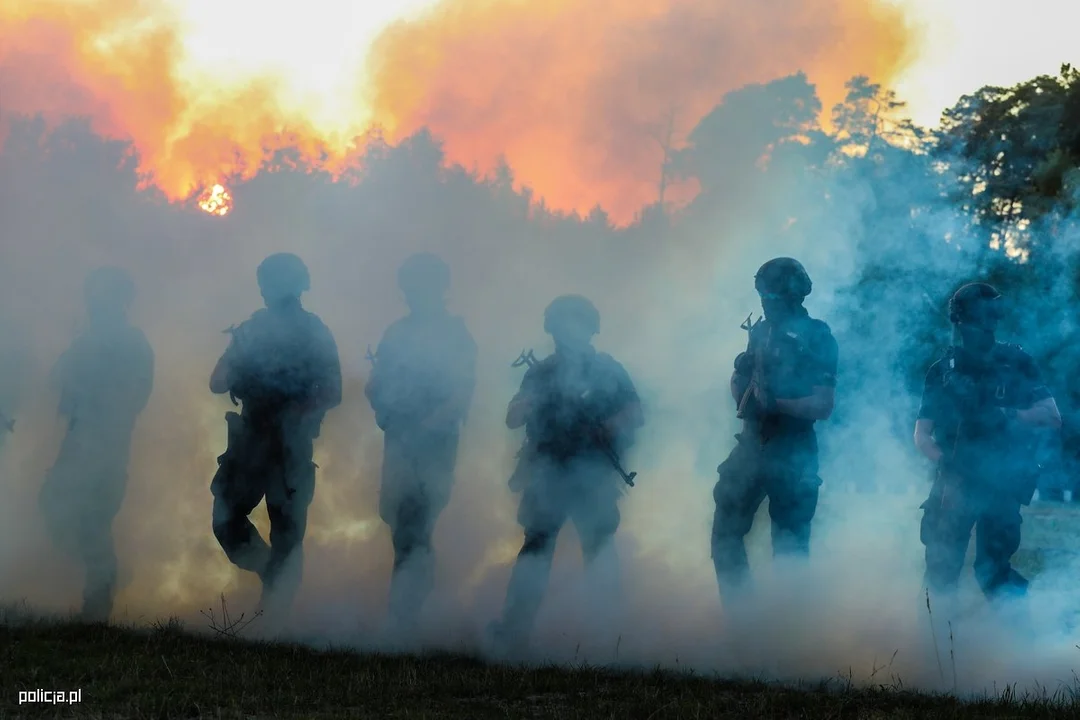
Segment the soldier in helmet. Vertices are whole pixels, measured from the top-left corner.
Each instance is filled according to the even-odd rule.
[[[68,429],[58,455],[41,489],[40,504],[48,529],[55,542],[67,553],[79,559],[86,572],[81,616],[88,621],[106,621],[111,614],[117,581],[117,560],[112,535],[112,523],[122,504],[126,492],[132,435],[137,418],[148,402],[153,386],[154,354],[143,332],[128,321],[127,313],[134,298],[134,284],[128,272],[118,267],[103,267],[90,274],[85,285],[85,303],[89,326],[60,358],[51,374],[60,394],[59,413],[67,418]]]
[[[449,268],[439,256],[424,252],[408,258],[398,270],[398,284],[411,312],[388,327],[375,353],[374,365],[365,392],[385,437],[379,510],[381,517],[389,527],[395,553],[389,600],[391,626],[396,630],[410,630],[433,586],[434,560],[431,543],[436,520],[448,503],[454,479],[460,432],[473,398],[477,347],[462,318],[448,313],[445,298],[450,282]]]
[[[1042,381],[1035,361],[1018,346],[997,342],[996,331],[1002,312],[998,290],[985,283],[969,283],[958,289],[949,302],[949,314],[958,341],[928,371],[914,435],[915,444],[922,453],[939,467],[929,498],[922,505],[921,539],[926,549],[926,580],[930,590],[951,595],[957,584],[973,528],[976,534],[975,578],[987,598],[1023,594],[1028,583],[1009,563],[1021,540],[1021,506],[1030,503],[1038,476],[1030,449],[1031,428],[1060,428],[1061,418],[1054,399]]]
[[[803,305],[813,286],[803,266],[792,258],[776,258],[763,264],[754,278],[765,316],[751,327],[747,350],[736,357],[729,387],[743,423],[735,448],[717,470],[719,477],[713,493],[716,505],[712,533],[712,556],[721,592],[730,598],[744,588],[749,572],[744,539],[764,498],[768,497],[774,555],[807,556],[821,481],[818,474],[818,448],[814,422],[827,419],[833,411],[838,355],[837,344],[826,322],[811,318]]]
[[[241,568],[258,574],[262,582],[262,606],[274,601],[274,608],[289,609],[302,575],[302,544],[315,483],[314,444],[326,412],[340,404],[343,391],[338,351],[331,332],[316,315],[302,308],[300,297],[311,285],[304,261],[292,253],[281,253],[268,256],[257,268],[257,281],[266,306],[236,328],[230,328],[231,342],[213,370],[209,387],[214,394],[229,394],[234,403],[242,402],[242,412],[227,412],[228,448],[218,459],[219,467],[212,481],[214,534],[231,562]],[[247,516],[265,498],[271,527],[269,547]]]
[[[617,504],[623,484],[607,452],[614,451],[617,455],[631,446],[635,431],[643,425],[642,408],[634,385],[624,367],[609,355],[595,350],[590,343],[599,330],[599,313],[592,303],[578,294],[557,297],[545,311],[544,330],[554,338],[555,353],[529,367],[507,411],[506,423],[510,430],[525,426],[527,456],[515,476],[521,480],[522,495],[517,518],[524,531],[524,540],[510,578],[502,619],[491,627],[497,641],[507,650],[526,644],[546,588],[558,534],[568,518],[575,523],[587,568],[603,550],[613,551],[612,540],[621,520]]]

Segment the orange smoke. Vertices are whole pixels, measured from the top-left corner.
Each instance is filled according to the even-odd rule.
[[[130,141],[139,159],[140,188],[156,187],[172,200],[186,199],[224,178],[246,179],[252,177],[282,148],[298,148],[302,159],[318,159],[325,144],[304,118],[282,115],[274,101],[272,75],[239,87],[223,87],[210,78],[192,78],[182,72],[183,42],[177,19],[161,0],[0,0],[0,112],[43,116],[51,125],[71,116],[88,117],[93,131],[106,138]]]
[[[555,207],[585,212],[600,202],[616,220],[628,220],[642,206],[657,201],[668,119],[674,110],[674,140],[680,140],[728,92],[749,83],[764,82],[802,70],[816,83],[826,108],[843,97],[843,83],[857,73],[888,83],[906,59],[909,39],[899,11],[862,0],[634,0],[506,0],[446,0],[422,21],[391,27],[373,49],[375,114],[399,137],[425,125],[445,140],[448,159],[490,170],[503,154],[521,182],[530,185]]]
[[[897,12],[862,0],[634,0],[445,0],[418,20],[391,25],[371,48],[365,97],[367,108],[393,142],[425,126],[444,141],[449,160],[487,172],[504,156],[520,184],[529,186],[553,208],[583,212],[600,203],[616,221],[626,221],[657,196],[666,141],[676,144],[729,90],[803,70],[818,84],[826,108],[841,97],[843,82],[857,73],[888,83],[907,58],[909,36]],[[155,186],[172,200],[187,199],[225,180],[250,178],[283,148],[297,148],[301,160],[332,171],[343,168],[356,149],[323,131],[299,110],[286,111],[275,95],[274,73],[227,83],[211,76],[195,78],[184,65],[184,30],[165,0],[0,0],[0,113],[43,114],[51,123],[72,115],[89,116],[95,133],[132,142],[143,187]]]

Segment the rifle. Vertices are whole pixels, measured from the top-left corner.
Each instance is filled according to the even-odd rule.
[[[754,390],[759,385],[764,385],[761,376],[761,364],[755,356],[750,382],[743,393],[737,409],[737,418],[746,419],[752,416],[749,405],[754,399]],[[752,332],[761,322],[763,318],[759,316],[758,320],[751,322],[754,313],[750,313],[745,321],[740,325],[740,329],[745,330],[748,338],[746,355],[751,358],[752,344]]]
[[[635,486],[634,479],[638,476],[636,472],[627,473],[623,467],[617,453],[601,431],[596,433],[601,450],[626,484],[631,487]],[[531,369],[538,361],[531,349],[521,353],[516,361],[512,363],[511,367],[520,367],[524,365]],[[590,426],[595,430],[599,430],[594,421],[590,421]],[[525,445],[519,453],[520,457],[529,445]]]

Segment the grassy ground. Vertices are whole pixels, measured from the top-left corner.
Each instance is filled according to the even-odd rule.
[[[1080,701],[1019,698],[1008,692],[998,698],[972,703],[890,689],[856,690],[834,683],[803,688],[784,687],[758,682],[737,682],[660,672],[618,672],[595,669],[530,669],[485,664],[469,658],[448,656],[415,657],[362,655],[341,651],[320,652],[296,646],[253,642],[186,632],[176,622],[145,630],[44,621],[0,623],[0,717],[130,717],[329,718],[350,717],[417,718],[813,718],[1009,718],[1080,717]],[[82,702],[74,706],[18,704],[18,691],[35,689],[82,690]]]

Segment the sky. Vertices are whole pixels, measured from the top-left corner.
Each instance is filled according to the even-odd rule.
[[[908,12],[921,41],[917,54],[909,67],[899,75],[894,85],[901,99],[907,100],[915,120],[924,125],[935,125],[942,110],[952,105],[960,95],[987,85],[1010,85],[1041,74],[1056,74],[1064,61],[1080,65],[1080,52],[1075,41],[1075,29],[1080,23],[1080,6],[1055,0],[1031,0],[1022,5],[1005,0],[896,0],[895,4]]]

